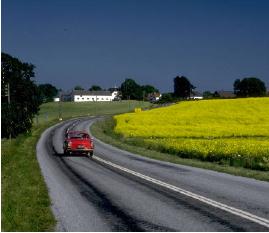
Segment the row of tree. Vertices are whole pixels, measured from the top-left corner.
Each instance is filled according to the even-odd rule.
[[[101,86],[96,85],[93,85],[87,90],[92,91],[100,91],[105,90],[100,87]],[[86,90],[84,88],[79,85],[78,85],[74,87],[74,90]]]
[[[265,83],[259,79],[255,77],[250,77],[239,80],[241,79],[236,79],[233,86],[234,86],[234,93],[235,97],[256,97],[267,96]],[[174,92],[172,93],[165,93],[163,94],[161,99],[160,99],[159,103],[172,102],[177,101],[181,99],[187,99],[191,97],[194,93],[195,86],[191,84],[191,82],[184,76],[178,76],[174,78]],[[219,98],[221,97],[217,91],[215,92],[206,91],[202,94],[204,98]]]
[[[133,79],[125,79],[123,83],[121,84],[119,88],[119,93],[120,91],[119,97],[124,100],[130,99],[133,100],[141,100],[145,99],[148,95],[149,94],[158,92],[160,91],[151,85],[140,85],[136,83]],[[87,90],[92,91],[99,91],[104,90],[106,89],[102,89],[100,86],[96,85],[93,85]],[[74,87],[74,90],[85,90],[84,88],[78,85]]]
[[[136,83],[133,79],[125,79],[125,81],[121,84],[120,89],[121,94],[121,98],[127,100],[125,99],[140,100],[144,100],[148,95],[149,94],[159,92],[159,90],[154,87],[150,85],[140,85]]]
[[[264,83],[260,79],[253,77],[249,78],[245,78],[241,80],[239,79],[235,80],[234,85],[234,93],[236,97],[251,97],[266,96],[266,88]],[[150,85],[140,85],[136,83],[133,79],[126,79],[121,85],[119,89],[121,98],[124,99],[142,100],[149,94],[159,92],[156,88]],[[191,97],[194,93],[195,86],[189,81],[187,77],[183,76],[178,76],[174,78],[174,93],[164,93],[161,98],[160,103],[177,101],[181,99],[186,99]],[[203,94],[203,98],[220,98],[218,92],[205,91]],[[100,86],[94,85],[88,90],[93,91],[98,91],[103,89]],[[81,87],[77,86],[73,89],[78,90],[85,90]]]
[[[260,97],[265,96],[269,93],[266,93],[266,87],[264,82],[263,82],[259,79],[254,77],[250,77],[248,78],[243,78],[242,80],[238,79],[236,79],[233,86],[234,86],[234,90],[233,91],[234,97]],[[203,97],[207,99],[212,98],[220,98],[223,96],[220,96],[219,92],[215,91],[215,92],[206,91],[203,93]]]
[[[267,94],[266,91],[266,87],[264,82],[259,79],[255,77],[248,77],[250,78],[245,78],[241,80],[240,79],[236,79],[234,83],[234,94],[238,97],[257,97],[264,96]]]

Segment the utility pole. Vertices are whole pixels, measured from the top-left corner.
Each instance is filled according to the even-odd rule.
[[[128,95],[128,109],[130,113],[130,95]]]
[[[10,84],[8,81],[6,89],[7,94],[6,92],[6,94],[8,98],[8,104],[9,108],[11,108],[10,103],[11,105],[10,89]],[[9,138],[11,144],[11,123],[13,122],[10,122],[9,131]]]
[[[96,96],[96,100],[94,106],[95,113],[94,113],[96,117],[97,115],[97,93]]]
[[[59,102],[58,108],[59,106],[59,121],[62,121],[62,110],[61,106],[62,108],[61,103],[61,99]]]
[[[6,84],[5,85],[4,97],[5,96],[7,96],[8,100],[8,106],[9,110],[8,111],[12,110],[11,109],[11,100],[10,85],[9,81],[7,80]],[[2,85],[4,84],[6,80],[5,77],[6,77],[5,72],[5,70],[3,66],[1,70],[2,75],[1,82],[2,80]],[[12,123],[12,119],[10,123],[8,126],[9,136],[9,140],[11,144],[11,135]]]
[[[7,90],[8,102],[9,106],[11,101],[10,98],[10,85],[11,84],[7,83]]]
[[[143,102],[142,107],[144,107],[145,97],[145,90],[143,90]]]

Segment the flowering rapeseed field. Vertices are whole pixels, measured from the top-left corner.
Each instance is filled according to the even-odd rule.
[[[149,148],[178,155],[182,157],[193,158],[209,161],[215,161],[232,165],[262,170],[269,170],[269,98],[247,98],[243,99],[228,99],[194,101],[185,101],[168,107],[155,109],[141,112],[123,114],[113,117],[116,121],[115,132],[120,134],[126,138],[137,139]]]

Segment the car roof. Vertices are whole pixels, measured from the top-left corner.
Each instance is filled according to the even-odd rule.
[[[84,131],[72,131],[74,130],[70,131],[70,130],[65,133],[72,134],[77,134],[81,133],[88,134],[88,132]]]

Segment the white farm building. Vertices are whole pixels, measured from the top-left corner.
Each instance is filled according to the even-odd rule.
[[[101,101],[113,101],[118,94],[118,91],[112,91],[114,92],[108,91],[91,91],[79,90],[76,90],[72,91],[70,100],[76,102],[82,102]]]

